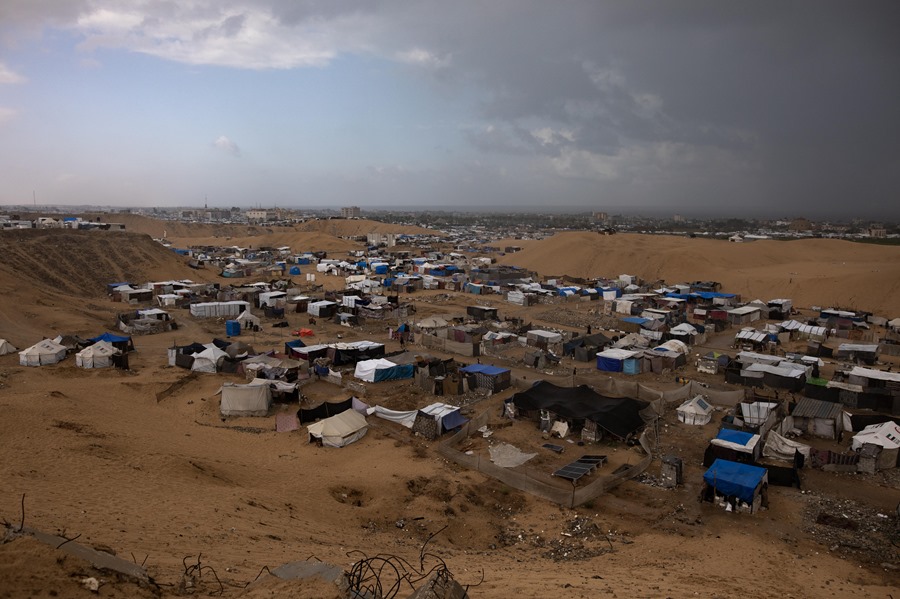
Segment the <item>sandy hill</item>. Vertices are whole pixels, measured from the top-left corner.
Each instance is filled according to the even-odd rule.
[[[34,343],[34,336],[49,335],[51,331],[70,332],[93,331],[105,322],[111,324],[115,307],[104,300],[106,283],[125,281],[137,283],[178,278],[197,280],[212,280],[215,273],[190,269],[183,258],[153,241],[149,236],[126,232],[98,231],[76,231],[52,229],[6,231],[0,234],[0,324],[0,338],[6,337],[20,345]]]
[[[498,258],[500,263],[517,265],[534,270],[543,275],[569,275],[578,277],[617,276],[623,273],[637,275],[647,280],[664,280],[671,284],[687,281],[712,280],[722,282],[723,290],[739,293],[747,299],[791,298],[799,306],[822,305],[869,310],[890,317],[900,316],[900,247],[863,244],[839,240],[816,239],[787,241],[764,240],[738,244],[718,240],[680,237],[621,234],[606,236],[588,232],[565,232],[541,241],[527,244],[522,251]]]

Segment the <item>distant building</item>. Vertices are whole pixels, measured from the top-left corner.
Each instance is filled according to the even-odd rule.
[[[359,206],[351,206],[347,207],[341,207],[341,218],[359,218],[361,212]]]
[[[396,245],[396,239],[397,235],[393,233],[368,233],[366,237],[367,243],[370,246],[376,246],[383,245],[387,247],[392,247]]]
[[[274,220],[278,217],[274,212],[263,209],[252,209],[245,212],[246,219],[250,222],[266,222],[270,220]]]
[[[605,223],[609,221],[609,217],[608,213],[604,212],[594,212],[592,216],[593,216],[594,220]]]
[[[685,221],[685,219],[682,215],[678,214],[673,215],[673,221],[677,223],[680,223]]]
[[[886,229],[882,226],[874,225],[868,229],[869,237],[874,238],[886,238],[887,234]]]

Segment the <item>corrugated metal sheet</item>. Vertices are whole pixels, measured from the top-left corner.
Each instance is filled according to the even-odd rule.
[[[804,418],[831,419],[835,419],[840,418],[842,408],[842,404],[807,398],[803,398],[798,403],[792,412],[792,416]]]

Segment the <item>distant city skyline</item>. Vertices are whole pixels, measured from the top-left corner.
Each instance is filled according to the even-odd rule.
[[[319,209],[357,206],[361,209],[591,212],[715,216],[900,219],[900,6],[896,2],[780,1],[651,1],[607,2],[516,0],[442,2],[269,0],[187,0],[183,2],[83,0],[40,2],[8,0],[0,8],[0,208],[11,205],[252,206]]]

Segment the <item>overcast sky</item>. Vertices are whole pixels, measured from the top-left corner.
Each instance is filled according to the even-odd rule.
[[[82,204],[156,206],[213,206],[378,207],[576,208],[650,213],[900,217],[900,1],[679,1],[417,0],[1,0],[0,5],[0,203]]]

